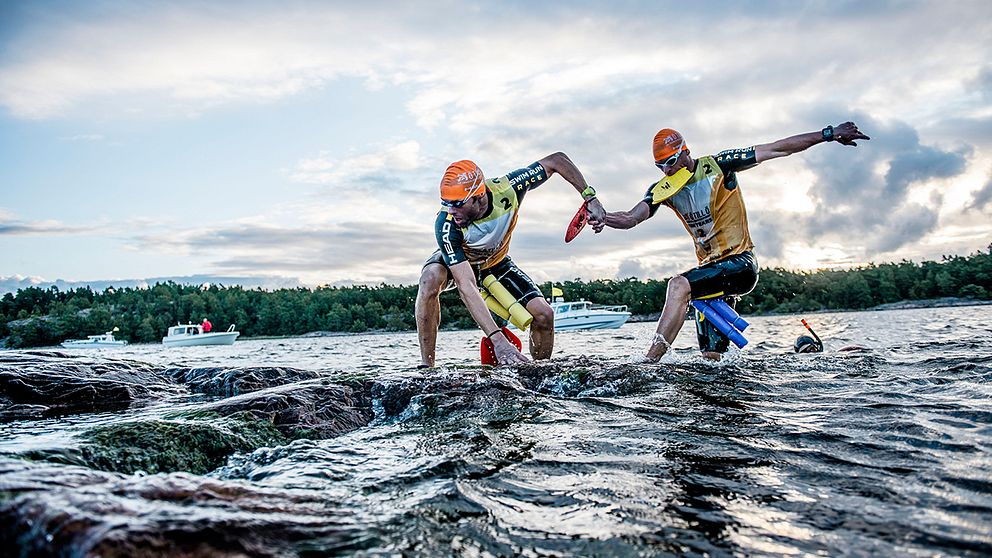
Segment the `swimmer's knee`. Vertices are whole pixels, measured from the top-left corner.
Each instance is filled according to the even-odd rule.
[[[535,308],[531,313],[533,317],[532,327],[538,330],[545,331],[553,330],[554,326],[554,315],[553,310],[548,306]]]
[[[438,297],[444,284],[447,279],[447,269],[443,266],[439,264],[432,264],[425,267],[420,277],[418,293],[422,296],[431,297]]]
[[[678,275],[669,280],[668,287],[668,297],[688,302],[691,296],[691,286],[688,280],[684,276]]]

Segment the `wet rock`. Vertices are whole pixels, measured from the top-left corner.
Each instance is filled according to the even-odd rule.
[[[233,396],[320,377],[320,373],[314,371],[285,367],[242,367],[236,368],[204,367],[202,368],[176,368],[168,369],[164,372],[175,381],[187,385],[190,391],[224,397]]]
[[[375,543],[359,526],[354,511],[316,491],[264,489],[237,482],[215,480],[184,474],[129,476],[74,467],[0,458],[0,547],[27,556],[87,556],[120,557],[140,556],[199,557],[334,555],[367,547]]]
[[[646,364],[637,364],[629,362],[582,356],[573,358],[539,361],[517,367],[516,371],[522,384],[528,389],[547,394],[566,397],[610,396],[631,394],[644,389],[660,380],[659,370],[663,365],[667,370],[674,368],[670,365]]]
[[[0,422],[20,420],[31,420],[44,418],[49,411],[49,407],[44,405],[14,404],[5,404],[0,403]]]
[[[480,392],[494,390],[514,391],[513,387],[506,385],[505,381],[513,381],[503,376],[495,376],[495,380],[491,369],[484,367],[476,367],[457,371],[447,370],[380,378],[371,388],[370,394],[381,418],[395,418],[409,412],[411,405],[420,407],[452,409],[459,406],[472,405]]]
[[[185,391],[148,364],[129,360],[100,359],[84,356],[71,355],[56,351],[13,351],[0,353],[0,418],[27,418],[64,414],[103,411],[126,408],[133,403]]]
[[[326,378],[289,384],[240,395],[206,404],[201,407],[202,411],[226,416],[247,411],[258,418],[267,420],[288,438],[308,438],[321,439],[330,438],[366,425],[372,420],[373,414],[368,390],[360,382],[353,386],[336,383]]]
[[[124,473],[146,472],[151,473],[184,471],[197,474],[204,474],[223,465],[228,456],[236,452],[249,452],[261,447],[279,445],[289,441],[268,421],[243,412],[226,417],[203,414],[196,420],[157,420],[126,422],[96,428],[85,432],[80,438],[85,442],[78,448],[33,451],[20,454],[27,458],[89,467],[100,470]]]
[[[528,412],[526,408],[533,399],[513,371],[483,367],[475,367],[466,369],[434,371],[424,374],[384,377],[374,384],[371,390],[374,408],[379,419],[404,421],[412,418],[453,420],[457,415],[478,416],[485,422],[494,423],[516,420]]]
[[[109,471],[128,473],[141,471],[150,473],[183,471],[202,474],[222,466],[231,454],[250,452],[258,448],[282,445],[299,438],[322,439],[331,438],[367,425],[374,418],[367,392],[324,379],[295,383],[201,404],[195,410],[170,413],[159,419],[122,422],[88,430],[79,437],[80,446],[29,451],[18,455],[31,459],[83,466]]]

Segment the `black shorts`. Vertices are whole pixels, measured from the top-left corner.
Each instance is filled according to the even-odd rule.
[[[695,268],[682,274],[690,283],[692,299],[697,299],[717,295],[725,297],[725,301],[734,308],[739,297],[753,291],[758,279],[758,267],[753,253],[748,251]],[[723,353],[728,350],[730,341],[707,320],[702,320],[702,315],[694,309],[698,344],[701,351]]]
[[[481,280],[483,276],[493,274],[496,278],[518,302],[525,306],[530,300],[544,296],[530,277],[516,266],[508,255],[496,265],[481,270],[478,266],[472,266],[477,284],[481,286]],[[437,250],[424,264],[424,268],[435,263],[444,266],[447,272],[447,282],[442,290],[447,291],[455,288],[454,281],[449,269],[444,262],[441,251]]]

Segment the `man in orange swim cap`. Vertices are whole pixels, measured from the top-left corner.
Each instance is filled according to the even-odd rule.
[[[554,317],[552,309],[532,280],[512,262],[508,254],[509,244],[525,194],[542,184],[555,174],[559,174],[587,200],[589,214],[601,220],[605,218],[605,211],[579,170],[564,153],[556,152],[528,166],[495,178],[486,179],[481,169],[471,160],[453,162],[446,170],[440,184],[441,210],[434,221],[438,249],[423,266],[416,304],[416,319],[423,367],[434,367],[437,331],[440,319],[439,293],[450,288],[456,288],[474,320],[492,342],[499,364],[514,364],[529,361],[502,334],[479,291],[478,280],[491,273],[533,317],[530,329],[530,355],[536,359],[550,358],[554,337]]]
[[[693,158],[682,135],[673,129],[661,129],[655,137],[652,146],[655,164],[664,174],[661,180],[651,184],[643,198],[629,211],[610,212],[601,220],[591,216],[590,223],[597,233],[605,228],[630,229],[652,216],[662,204],[674,211],[695,243],[698,266],[669,280],[665,302],[655,335],[645,357],[655,362],[667,352],[682,326],[690,299],[723,296],[732,307],[739,296],[749,293],[757,283],[758,267],[752,251],[745,208],[736,174],[769,160],[797,153],[819,143],[834,141],[846,146],[856,146],[855,140],[869,140],[851,121],[835,126],[828,126],[819,131],[796,135],[770,143],[723,151],[714,156]],[[729,339],[710,323],[697,315],[697,337],[700,349],[707,358],[719,359],[729,346]]]

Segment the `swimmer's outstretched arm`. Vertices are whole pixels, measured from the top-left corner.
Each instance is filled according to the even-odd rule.
[[[590,216],[589,222],[595,232],[599,233],[606,227],[617,229],[630,229],[649,218],[651,215],[650,209],[647,203],[643,201],[639,201],[630,211],[607,212],[603,220],[598,220]]]

